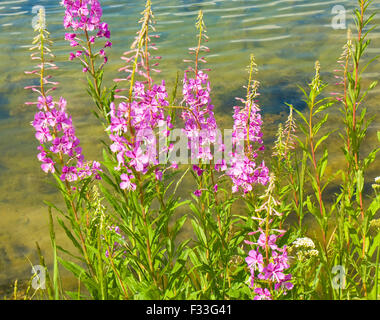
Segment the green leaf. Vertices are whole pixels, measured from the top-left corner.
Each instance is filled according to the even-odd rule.
[[[176,221],[174,226],[171,232],[172,236],[175,237],[182,228],[187,219],[187,215],[183,215],[181,218]]]
[[[49,222],[50,234],[51,242],[53,250],[53,283],[54,295],[54,299],[57,300],[59,299],[59,286],[58,282],[59,276],[58,262],[57,257],[57,248],[56,244],[54,227],[52,215],[51,211],[51,207],[50,206],[48,211],[49,215]]]
[[[300,111],[295,108],[294,109],[296,112],[301,118],[305,123],[308,127],[308,122],[305,117]]]
[[[65,214],[62,210],[57,207],[52,203],[48,201],[44,200],[43,202],[49,207],[53,208],[64,216],[65,216]]]
[[[378,148],[376,149],[371,151],[368,156],[364,159],[364,169],[368,168],[370,164],[372,164],[376,157],[377,152],[379,152],[380,150],[380,148]]]
[[[64,268],[73,273],[75,277],[83,282],[88,290],[95,296],[98,289],[98,287],[95,281],[91,279],[87,273],[83,268],[76,264],[70,261],[67,261],[59,257],[58,258],[60,263]]]
[[[326,123],[327,120],[329,115],[327,112],[324,117],[316,124],[314,125],[313,130],[313,135],[316,136],[323,124]]]
[[[368,210],[370,213],[370,219],[372,219],[376,214],[380,208],[380,194],[377,194],[375,198],[372,201],[368,208]]]
[[[319,177],[322,178],[323,176],[328,163],[328,152],[326,148],[324,151],[324,153],[318,164],[319,168]]]
[[[123,210],[119,204],[118,205],[117,201],[113,195],[100,183],[99,186],[100,189],[103,194],[109,203],[112,205],[115,210],[115,211],[120,213],[124,211]]]
[[[369,257],[373,257],[371,256],[373,255],[375,251],[380,245],[380,233],[378,233],[375,237],[369,249],[368,253]]]
[[[334,132],[335,131],[337,131],[335,130],[333,131],[331,131],[327,133],[319,139],[315,145],[314,151],[316,151],[320,144],[328,138],[330,134]]]
[[[333,105],[335,103],[329,102],[324,104],[323,104],[317,108],[315,112],[314,111],[314,115],[318,113],[327,109]],[[326,99],[330,99],[329,98],[325,98],[318,102],[317,103],[321,102]]]
[[[186,171],[185,171],[181,177],[177,182],[174,190],[173,193],[174,194],[176,193],[177,189],[186,175],[190,169],[190,166],[189,166]]]
[[[83,253],[83,249],[82,247],[77,240],[70,230],[67,227],[61,219],[57,217],[57,220],[58,222],[64,230],[66,234],[76,248],[82,253]]]
[[[202,227],[194,220],[191,221],[194,230],[196,234],[198,239],[204,247],[207,247],[207,239],[204,231]]]
[[[86,276],[86,272],[83,268],[76,264],[70,261],[67,261],[59,257],[58,258],[59,262],[69,271],[73,273],[75,276],[75,277],[79,279]]]
[[[310,197],[311,196],[307,196],[307,200],[306,201],[307,207],[310,213],[313,214],[316,212],[316,208],[315,207],[312,203]]]
[[[356,173],[357,185],[358,192],[362,193],[361,192],[363,191],[364,183],[364,179],[362,170],[358,170]]]

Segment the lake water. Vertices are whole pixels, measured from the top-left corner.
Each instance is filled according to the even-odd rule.
[[[243,87],[247,78],[246,68],[250,53],[254,53],[259,67],[260,99],[265,121],[265,140],[269,145],[273,142],[278,123],[286,119],[284,102],[302,106],[297,85],[304,85],[313,77],[315,60],[321,61],[323,79],[333,82],[333,71],[345,40],[347,29],[332,29],[333,10],[334,5],[342,5],[347,11],[347,26],[352,26],[351,10],[357,4],[356,0],[337,1],[321,0],[178,0],[153,0],[153,9],[157,22],[157,30],[161,36],[157,43],[162,60],[160,65],[162,72],[157,79],[165,78],[170,89],[178,69],[181,73],[186,67],[182,60],[188,58],[188,47],[195,46],[195,21],[199,9],[203,10],[210,40],[208,45],[211,51],[208,57],[213,94],[212,99],[215,106],[220,126],[226,128],[231,126],[232,107],[236,96],[244,95]],[[62,25],[63,10],[58,1],[46,0],[0,0],[0,221],[0,286],[7,287],[16,279],[28,279],[32,273],[28,259],[34,264],[39,264],[34,243],[38,241],[49,261],[50,253],[46,208],[43,204],[43,200],[53,201],[58,199],[54,188],[47,183],[51,180],[40,170],[36,155],[37,143],[30,123],[35,112],[34,107],[27,107],[22,104],[37,97],[22,88],[31,84],[33,80],[22,72],[31,66],[28,50],[33,36],[32,23],[34,6],[41,5],[46,8],[48,28],[55,42],[54,49],[60,69],[54,73],[54,79],[60,82],[60,88],[56,93],[66,98],[87,158],[100,159],[100,147],[99,139],[103,134],[102,129],[89,111],[92,106],[91,101],[85,92],[85,79],[77,63],[68,61],[69,45],[63,40],[64,32]],[[109,24],[113,46],[109,53],[109,62],[106,69],[106,84],[117,75],[116,70],[123,65],[119,56],[128,49],[138,28],[139,13],[143,10],[145,1],[139,0],[125,1],[103,0],[103,20]],[[373,42],[368,52],[368,59],[380,53],[380,28],[372,33]],[[379,89],[375,89],[366,101],[370,114],[375,114],[378,108]],[[378,59],[364,77],[369,81],[379,78],[380,65]],[[375,142],[374,133],[380,129],[376,124],[369,129],[369,137],[364,148],[370,148]],[[331,151],[338,166],[341,159],[338,146],[331,141]],[[370,172],[371,176],[379,175],[379,163]],[[380,9],[380,0],[374,0],[372,7],[375,11]],[[338,112],[331,111],[331,117],[338,119]]]

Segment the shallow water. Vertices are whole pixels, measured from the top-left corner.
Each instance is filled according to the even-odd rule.
[[[235,97],[244,95],[242,87],[246,81],[250,53],[254,53],[259,67],[260,99],[265,121],[265,141],[270,145],[279,122],[285,119],[285,101],[302,108],[301,94],[296,85],[304,85],[312,78],[315,59],[321,61],[323,79],[333,82],[332,70],[336,69],[336,61],[344,44],[347,30],[336,30],[331,27],[332,9],[338,1],[322,0],[209,0],[202,1],[188,0],[175,1],[166,0],[152,0],[157,23],[156,27],[161,37],[157,42],[159,53],[163,58],[160,65],[162,72],[157,79],[165,78],[170,89],[178,69],[181,73],[186,67],[182,60],[188,58],[187,48],[195,45],[195,20],[199,9],[203,9],[210,40],[209,45],[211,52],[208,57],[213,94],[213,100],[221,126],[229,128]],[[55,42],[54,48],[60,70],[54,72],[54,79],[61,83],[56,95],[64,95],[68,102],[68,107],[74,119],[78,135],[88,159],[100,159],[99,151],[102,147],[98,140],[104,133],[89,111],[92,106],[90,98],[84,93],[85,79],[77,63],[68,61],[69,46],[63,39],[64,33],[62,26],[63,8],[59,6],[59,1],[45,0],[8,0],[0,2],[0,193],[0,285],[5,285],[17,278],[24,279],[31,277],[31,269],[27,257],[34,264],[38,264],[34,242],[38,241],[49,261],[50,251],[47,224],[47,212],[42,200],[54,201],[57,197],[56,190],[47,183],[50,179],[41,172],[36,156],[37,143],[30,122],[33,118],[34,108],[23,106],[23,102],[37,98],[22,88],[32,83],[32,79],[22,72],[31,68],[28,50],[33,34],[31,23],[34,16],[33,7],[40,4],[46,8],[48,28]],[[145,1],[139,0],[126,1],[102,0],[104,20],[110,24],[113,46],[109,53],[106,82],[117,76],[116,70],[123,65],[119,55],[128,49],[138,28],[137,23]],[[373,32],[368,58],[380,53],[380,28]],[[375,89],[368,98],[367,106],[371,115],[376,113],[380,89]],[[367,72],[366,79],[374,80],[379,78],[380,66],[378,59]],[[347,25],[353,27],[350,12],[357,1],[348,0],[337,3],[347,8]],[[376,141],[373,134],[380,128],[376,123],[370,129],[365,148],[369,149]],[[331,141],[331,153],[337,164],[341,158],[337,144]],[[375,0],[372,6],[375,10],[380,10],[380,0]],[[376,167],[369,173],[373,176],[379,175]],[[338,119],[338,113],[331,110],[331,117]],[[374,21],[379,24],[380,16]]]

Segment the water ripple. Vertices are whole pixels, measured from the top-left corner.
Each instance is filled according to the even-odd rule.
[[[0,16],[12,16],[24,14],[28,13],[28,11],[20,11],[22,12],[7,13],[0,13]]]
[[[287,39],[291,37],[291,35],[282,35],[284,36],[273,37],[258,39],[242,39],[230,40],[231,43],[251,42],[259,42],[274,41],[278,40]]]

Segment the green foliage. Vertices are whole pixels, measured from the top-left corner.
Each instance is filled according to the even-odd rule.
[[[95,182],[89,178],[80,182],[75,190],[55,174],[55,181],[64,201],[64,209],[47,202],[53,258],[53,271],[49,273],[37,243],[41,263],[47,272],[47,289],[39,298],[60,299],[251,299],[256,295],[249,286],[249,269],[245,261],[248,248],[245,243],[248,233],[259,229],[258,219],[265,220],[269,226],[269,213],[264,210],[269,192],[261,196],[258,188],[244,197],[231,195],[229,183],[218,183],[218,192],[214,190],[216,174],[212,164],[201,163],[200,168],[206,171],[201,177],[193,173],[194,181],[201,193],[199,197],[192,195],[192,199],[184,200],[176,194],[189,170],[173,172],[167,169],[161,180],[155,178],[155,165],[144,175],[134,171],[137,182],[135,193],[120,189],[120,173],[116,170],[117,160],[109,145],[104,143],[101,180]],[[346,163],[332,174],[327,143],[333,131],[326,132],[325,127],[329,120],[329,112],[338,106],[325,93],[327,86],[320,78],[320,64],[316,63],[314,77],[306,89],[299,87],[308,108],[305,113],[290,105],[288,121],[279,128],[278,137],[271,161],[271,170],[277,178],[274,183],[274,199],[269,208],[283,214],[270,220],[271,228],[287,230],[280,239],[280,246],[289,246],[290,266],[294,288],[280,299],[379,299],[379,284],[380,234],[375,222],[380,208],[380,194],[376,186],[371,197],[365,198],[368,168],[375,160],[380,147],[375,147],[366,155],[360,150],[372,119],[368,119],[364,99],[377,83],[364,87],[361,76],[369,64],[362,67],[362,58],[371,41],[367,37],[372,28],[367,28],[375,15],[365,16],[371,1],[361,0],[354,13],[358,36],[356,40],[348,39],[343,57],[346,64],[343,93],[340,110],[342,116],[343,130],[337,130],[342,140],[342,150]],[[115,86],[108,88],[103,86],[103,68],[96,69],[91,53],[85,60],[93,67],[88,74],[88,92],[97,107],[94,113],[105,127],[109,124],[110,104],[114,101]],[[78,280],[78,287],[73,291],[66,290],[62,284],[60,266],[69,271]],[[345,269],[345,286],[336,288],[333,268],[338,265]],[[55,230],[58,225],[72,244],[71,248],[64,248],[56,242]],[[149,0],[144,13],[145,18],[141,34],[146,36],[152,14]],[[202,14],[197,21],[200,42],[205,28]],[[185,225],[192,227],[194,237],[184,238],[182,232]],[[313,247],[304,247],[294,244],[307,236]],[[170,103],[175,104],[179,79],[178,73]],[[314,234],[308,231],[311,219],[316,226]],[[145,39],[142,35],[137,49],[142,51]],[[133,88],[136,61],[130,83]],[[173,107],[170,114],[173,120],[176,114]],[[333,182],[338,189],[331,189]],[[376,133],[380,143],[380,132]],[[294,110],[298,117],[293,117]]]

